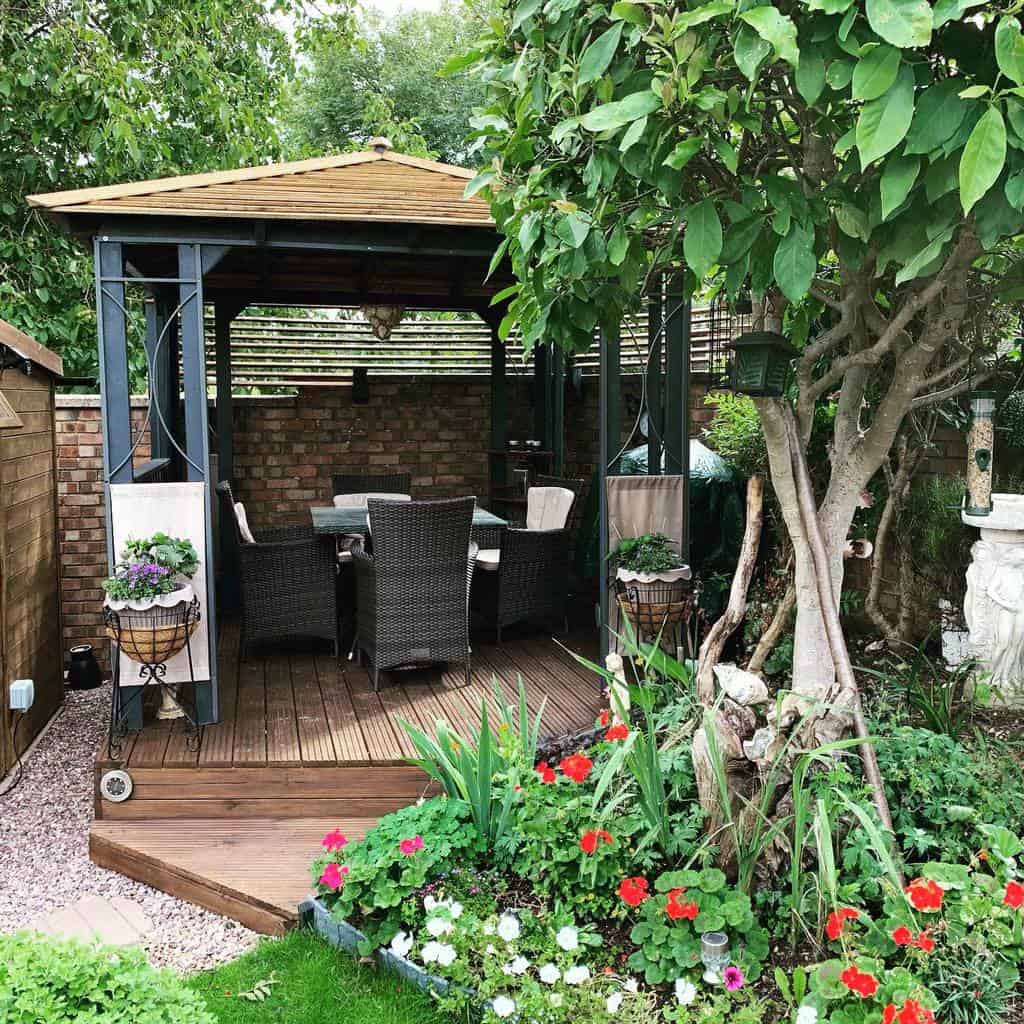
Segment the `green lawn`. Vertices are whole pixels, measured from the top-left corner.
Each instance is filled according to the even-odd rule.
[[[438,1014],[430,999],[399,979],[358,964],[353,957],[337,951],[308,931],[297,931],[280,940],[266,940],[255,950],[236,961],[189,979],[190,986],[204,997],[211,1012],[221,1024],[411,1024],[433,1024],[451,1020]],[[272,971],[278,980],[263,1003],[254,1003],[238,997],[240,992],[251,991],[258,981],[269,978]]]

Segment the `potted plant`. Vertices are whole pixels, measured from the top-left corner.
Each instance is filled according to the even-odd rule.
[[[649,533],[637,537],[623,538],[609,557],[610,565],[615,569],[620,607],[641,634],[652,635],[683,618],[686,606],[686,584],[691,578],[691,570],[683,561],[670,538],[660,533]]]
[[[198,613],[183,615],[181,605],[192,605],[196,599],[190,581],[199,567],[199,556],[190,540],[157,533],[148,538],[128,540],[113,573],[101,583],[105,592],[106,632],[108,637],[118,643],[122,653],[139,664],[153,666],[167,661],[182,650],[199,621]],[[178,717],[182,712],[166,692],[160,717]]]

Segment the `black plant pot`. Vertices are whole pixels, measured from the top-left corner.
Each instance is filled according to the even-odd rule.
[[[69,651],[70,659],[66,682],[67,690],[89,690],[99,687],[104,680],[102,671],[94,655],[92,646],[88,644],[73,646]]]

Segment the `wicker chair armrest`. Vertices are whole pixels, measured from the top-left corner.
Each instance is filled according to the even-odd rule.
[[[554,567],[567,563],[571,539],[568,529],[546,530],[508,529],[502,539],[501,550],[501,567],[531,563],[548,565]]]
[[[265,528],[254,531],[254,538],[257,545],[311,540],[315,538],[311,526],[294,525],[288,526]]]

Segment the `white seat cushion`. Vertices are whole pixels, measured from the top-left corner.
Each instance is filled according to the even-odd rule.
[[[411,501],[411,495],[400,493],[358,493],[354,494],[335,495],[333,499],[333,507],[358,507],[366,505],[368,499],[378,499],[398,501]]]
[[[481,549],[477,552],[476,565],[480,570],[494,572],[498,570],[500,561],[500,549]]]
[[[246,510],[241,502],[234,503],[234,510],[240,535],[243,542],[251,544],[256,542],[247,520]]]
[[[530,487],[527,496],[527,512],[526,527],[530,530],[560,530],[566,527],[569,514],[575,498],[573,491],[558,487]]]

